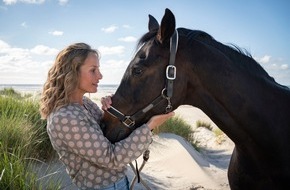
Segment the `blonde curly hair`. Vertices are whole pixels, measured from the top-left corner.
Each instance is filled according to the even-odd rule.
[[[63,106],[68,104],[70,96],[77,86],[78,86],[79,72],[80,67],[84,62],[90,52],[92,52],[96,54],[99,59],[99,54],[97,50],[93,49],[88,45],[84,43],[76,43],[71,45],[70,45],[64,49],[59,52],[52,67],[50,69],[48,73],[47,79],[44,85],[41,97],[40,104],[40,112],[42,119],[47,119],[48,115],[55,110],[56,110]]]

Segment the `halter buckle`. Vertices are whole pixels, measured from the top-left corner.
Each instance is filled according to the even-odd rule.
[[[167,105],[167,107],[165,109],[166,112],[164,113],[168,113],[172,111],[172,106],[171,105]]]
[[[130,116],[125,116],[125,118],[122,122],[126,127],[131,128],[135,125],[135,121],[130,118]]]
[[[173,65],[168,65],[166,69],[166,76],[168,80],[175,80],[176,76],[176,67]]]

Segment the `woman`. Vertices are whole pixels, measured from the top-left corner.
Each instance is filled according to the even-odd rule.
[[[98,82],[102,79],[102,75],[99,69],[99,56],[98,52],[85,43],[77,43],[71,45],[59,52],[57,56],[54,64],[50,70],[42,92],[40,111],[43,119],[47,119],[47,131],[51,141],[52,145],[59,155],[60,159],[65,165],[72,180],[80,189],[129,189],[128,179],[125,175],[127,164],[138,158],[148,147],[152,141],[152,135],[151,130],[160,125],[169,118],[173,116],[174,112],[167,114],[154,116],[145,124],[133,131],[131,135],[122,141],[112,144],[104,136],[100,127],[100,123],[103,112],[97,105],[84,95],[86,93],[93,93],[97,92]],[[111,101],[110,95],[102,99],[102,108],[105,110],[110,107]]]

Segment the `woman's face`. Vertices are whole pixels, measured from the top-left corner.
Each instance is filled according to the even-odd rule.
[[[97,89],[99,81],[100,80],[102,79],[102,75],[99,69],[100,65],[99,64],[99,60],[96,54],[92,53],[89,53],[84,63],[80,68],[79,81],[79,90],[83,91],[83,93],[93,93],[97,92]]]

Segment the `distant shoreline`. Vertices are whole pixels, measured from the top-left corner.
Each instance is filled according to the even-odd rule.
[[[12,88],[17,91],[22,92],[33,92],[42,91],[43,84],[0,84],[0,90],[3,90],[5,88]],[[99,84],[99,91],[102,91],[110,93],[115,92],[119,84]]]
[[[17,91],[24,93],[30,93],[41,92],[44,84],[0,84],[0,90],[2,90],[5,88],[12,88]],[[98,91],[99,92],[110,94],[115,93],[119,84],[99,84]],[[283,85],[289,88],[290,88],[290,85]]]

